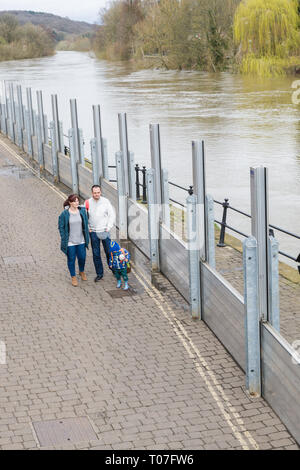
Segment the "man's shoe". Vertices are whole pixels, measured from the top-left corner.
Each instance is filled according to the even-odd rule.
[[[76,287],[78,286],[78,282],[76,276],[72,276],[71,278],[72,286]]]
[[[128,282],[125,282],[125,284],[123,290],[128,290],[129,288]]]
[[[117,282],[117,288],[121,288],[121,284],[122,282],[123,281],[119,280]]]
[[[87,277],[85,273],[83,272],[79,272],[80,275],[82,280],[85,281],[87,281]]]
[[[94,280],[96,282],[100,281],[103,277],[103,275],[101,276],[96,276]]]

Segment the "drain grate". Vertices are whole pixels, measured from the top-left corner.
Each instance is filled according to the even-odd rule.
[[[28,256],[23,256],[7,257],[3,257],[3,261],[5,265],[9,266],[11,265],[30,264],[34,263],[34,260],[32,256],[30,255]]]
[[[125,291],[122,289],[116,289],[108,291],[107,291],[109,295],[113,298],[131,297],[132,296],[136,293],[131,290],[130,289],[126,291]]]
[[[66,444],[90,441],[94,441],[98,439],[96,434],[92,427],[90,422],[87,417],[81,417],[77,418],[70,418],[58,420],[52,420],[32,423],[41,447],[56,446],[60,446]]]

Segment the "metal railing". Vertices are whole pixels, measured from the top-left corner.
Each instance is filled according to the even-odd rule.
[[[226,247],[225,240],[225,234],[226,228],[248,239],[249,235],[242,232],[231,226],[227,224],[227,214],[229,209],[251,219],[251,215],[234,207],[229,204],[229,199],[225,198],[223,203],[214,199],[214,203],[222,206],[223,210],[222,221],[215,220],[215,222],[221,226],[220,235],[219,241],[217,245],[219,247]],[[269,229],[270,235],[274,236],[274,230],[276,230],[287,235],[300,240],[300,236],[275,225],[269,224]],[[300,252],[297,258],[296,258],[291,255],[281,251],[279,251],[279,254],[297,263],[300,263]],[[300,273],[300,266],[298,266],[299,275]]]

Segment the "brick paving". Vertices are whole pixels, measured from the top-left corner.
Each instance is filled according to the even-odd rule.
[[[95,440],[78,442],[47,448],[80,449],[255,449],[299,449],[294,440],[279,419],[262,398],[249,398],[245,390],[245,378],[243,373],[217,339],[203,322],[193,321],[190,317],[187,304],[161,275],[158,280],[159,290],[148,285],[147,276],[135,270],[130,276],[134,295],[113,299],[108,292],[115,289],[111,273],[106,269],[104,279],[98,284],[93,283],[94,271],[90,249],[87,258],[87,283],[80,282],[78,289],[72,287],[67,272],[65,256],[60,252],[57,219],[62,207],[62,198],[42,181],[28,172],[13,170],[11,165],[21,169],[21,163],[3,147],[2,142],[8,145],[7,139],[0,138],[0,221],[1,252],[0,257],[0,340],[6,342],[7,365],[0,365],[0,449],[38,449],[38,442],[34,430],[34,423],[87,416],[96,434]]]

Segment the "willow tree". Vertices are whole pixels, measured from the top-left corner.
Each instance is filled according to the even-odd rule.
[[[234,34],[236,42],[240,45],[240,51],[243,58],[243,66],[248,63],[254,60],[260,60],[260,64],[265,59],[266,63],[274,62],[274,59],[283,59],[293,54],[297,54],[299,46],[299,34],[298,27],[299,23],[298,8],[298,0],[243,0],[237,8],[234,21]]]

